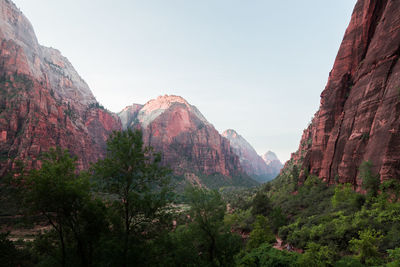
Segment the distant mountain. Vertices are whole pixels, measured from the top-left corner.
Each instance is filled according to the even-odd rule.
[[[119,113],[124,128],[132,128],[139,127],[143,130],[145,143],[154,147],[156,151],[162,152],[163,158],[163,162],[168,165],[174,170],[175,174],[183,176],[187,180],[195,184],[201,184],[210,187],[217,187],[223,185],[252,185],[257,184],[244,173],[238,157],[234,152],[228,140],[220,135],[216,129],[206,119],[196,107],[189,104],[186,100],[179,96],[169,95],[165,95],[149,101],[143,106],[137,104],[127,107]]]
[[[275,153],[271,151],[266,152],[263,156],[262,154],[262,158],[267,164],[272,162],[273,161],[277,160],[278,162],[279,160]]]
[[[274,176],[274,178],[279,174],[284,165],[282,163],[278,158],[274,152],[270,151],[269,151],[263,155],[262,158],[264,160],[273,176]]]
[[[123,129],[125,130],[130,127],[132,127],[135,125],[138,113],[143,107],[143,105],[139,104],[135,104],[128,106],[118,113],[118,115],[121,121]]]
[[[240,135],[234,130],[228,129],[221,134],[229,140],[234,151],[239,157],[242,167],[245,172],[256,180],[260,182],[265,182],[274,178],[275,178],[278,173],[276,173],[276,168],[274,164],[270,166],[260,157],[252,146]]]
[[[106,146],[106,140],[111,131],[121,129],[120,119],[100,106],[88,86],[75,70],[70,62],[56,49],[41,46],[38,42],[31,24],[17,7],[10,0],[0,0],[0,165],[0,176],[12,167],[15,159],[24,160],[29,166],[34,168],[40,166],[38,155],[51,147],[58,146],[69,149],[73,153],[79,157],[79,168],[87,168],[91,163],[104,155]]]

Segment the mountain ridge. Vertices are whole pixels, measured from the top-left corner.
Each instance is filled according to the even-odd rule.
[[[122,117],[124,122],[132,122],[128,125],[123,125],[123,127],[140,128],[143,130],[145,143],[153,147],[157,150],[163,152],[163,159],[165,163],[173,167],[177,174],[183,175],[189,172],[195,173],[200,172],[209,175],[219,173],[227,177],[231,177],[243,173],[238,156],[233,152],[227,139],[221,136],[215,128],[205,118],[195,106],[191,105],[182,97],[173,95],[164,95],[151,100],[142,106],[135,104],[125,109],[118,114]]]
[[[60,146],[68,149],[79,158],[79,168],[86,168],[105,153],[105,142],[108,135],[114,130],[120,129],[119,118],[104,109],[98,108],[99,104],[84,81],[75,70],[70,62],[57,50],[41,46],[38,42],[31,24],[23,14],[10,0],[0,0],[0,63],[2,67],[0,73],[2,91],[0,97],[0,130],[1,134],[0,151],[1,155],[0,166],[1,175],[12,168],[15,160],[24,160],[30,168],[40,167],[39,154],[53,146]]]
[[[56,146],[66,149],[78,157],[78,169],[85,169],[105,155],[107,138],[114,131],[138,127],[142,128],[145,144],[153,146],[156,151],[162,152],[164,164],[172,167],[177,175],[214,176],[231,184],[238,177],[243,177],[244,183],[253,185],[257,184],[244,173],[237,156],[233,151],[227,139],[221,136],[212,124],[208,122],[198,109],[179,96],[161,96],[142,105],[136,104],[127,107],[118,114],[110,112],[99,104],[87,84],[74,68],[67,58],[62,55],[60,51],[40,45],[29,21],[17,7],[9,0],[0,0],[0,76],[0,84],[3,90],[0,95],[0,175],[15,167],[15,161],[21,160],[27,164],[28,168],[40,168],[40,154]]]
[[[277,169],[275,165],[274,166],[270,165],[270,162],[265,162],[261,156],[257,154],[257,153],[250,143],[233,129],[228,129],[223,132],[222,135],[229,140],[233,149],[235,153],[239,156],[240,162],[245,172],[256,180],[260,182],[266,182],[276,177],[280,173],[280,168]]]

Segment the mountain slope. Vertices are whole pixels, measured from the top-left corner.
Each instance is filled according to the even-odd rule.
[[[240,135],[235,131],[231,129],[228,129],[221,134],[229,140],[232,147],[234,151],[239,157],[240,163],[242,167],[245,172],[256,180],[260,182],[265,182],[274,178],[279,174],[279,169],[277,173],[273,168],[270,168],[264,160],[260,157],[252,146]]]
[[[86,168],[105,153],[105,140],[112,130],[120,129],[121,125],[118,117],[100,107],[87,85],[74,69],[71,64],[59,51],[39,45],[32,27],[26,18],[10,0],[0,0],[0,89],[0,175],[12,167],[14,159],[21,159],[27,162],[31,168],[39,165],[37,158],[40,153],[54,146],[60,146],[68,149],[79,158],[79,164],[81,168]]]
[[[380,174],[381,179],[399,179],[400,175],[400,78],[400,22],[399,18],[400,10],[400,1],[393,1],[359,0],[355,7],[350,24],[347,29],[325,89],[322,93],[320,107],[313,120],[312,124],[305,130],[299,149],[294,155],[291,162],[300,166],[304,170],[316,175],[330,183],[339,182],[350,182],[356,187],[360,187],[361,182],[358,176],[358,168],[363,161],[369,160],[373,165],[373,171]]]
[[[154,147],[156,151],[162,152],[163,158],[163,162],[174,170],[175,174],[184,176],[188,180],[202,183],[199,178],[205,176],[217,176],[225,180],[227,184],[232,184],[233,178],[243,176],[243,184],[256,184],[244,174],[237,155],[233,151],[228,140],[220,135],[216,129],[208,122],[196,107],[191,105],[182,97],[165,95],[149,101],[137,111],[138,105],[133,105],[124,109],[119,115],[123,123],[123,127],[139,127],[143,129],[145,143]]]

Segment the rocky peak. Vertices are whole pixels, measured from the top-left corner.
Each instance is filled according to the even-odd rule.
[[[163,162],[174,170],[176,174],[188,176],[192,177],[192,174],[211,175],[217,174],[226,177],[231,177],[244,174],[238,157],[233,151],[227,139],[221,136],[218,132],[206,119],[196,107],[190,104],[183,97],[172,95],[165,95],[149,101],[144,105],[134,104],[125,108],[118,114],[125,128],[141,127],[143,131],[143,137],[146,144],[150,145],[157,151],[162,152]]]
[[[227,138],[230,142],[233,148],[241,149],[242,150],[258,156],[257,153],[253,147],[248,143],[246,139],[245,139],[234,130],[232,129],[227,129],[229,130],[225,130],[222,134],[223,137]]]
[[[267,163],[267,164],[275,160],[276,160],[280,161],[279,160],[275,153],[271,151],[266,152],[264,155],[262,155],[263,160]]]
[[[221,134],[229,140],[234,152],[238,155],[241,164],[244,171],[255,179],[260,182],[265,182],[274,178],[279,173],[280,169],[276,170],[276,166],[270,166],[259,156],[255,150],[247,141],[247,140],[240,135],[234,130],[228,129]]]
[[[237,132],[235,130],[231,129],[229,129],[225,130],[222,134],[224,137],[229,138],[227,137],[234,139],[234,138],[238,138],[239,136]]]
[[[0,82],[1,86],[0,103],[0,176],[13,167],[13,160],[25,160],[29,168],[40,166],[39,155],[51,147],[58,146],[68,149],[79,158],[79,168],[86,168],[93,162],[102,157],[106,151],[106,141],[111,131],[122,129],[119,119],[99,105],[88,86],[75,70],[70,62],[56,49],[40,46],[30,23],[18,8],[10,0],[0,0]]]
[[[139,104],[132,104],[132,105],[125,107],[122,111],[118,113],[118,115],[121,121],[123,129],[126,129],[130,127],[133,127],[135,123],[135,119],[137,118],[138,113],[143,107],[143,105]]]
[[[7,71],[11,74],[15,72],[33,77],[46,87],[51,88],[55,97],[60,101],[65,103],[69,103],[70,107],[82,115],[87,105],[97,102],[87,84],[79,75],[68,60],[57,50],[53,48],[44,47],[39,44],[32,26],[30,22],[16,6],[12,1],[6,0],[0,0],[0,39],[2,40],[0,50],[5,61],[8,66]],[[4,54],[6,50],[9,54]]]
[[[54,91],[56,96],[75,105],[87,105],[97,102],[86,82],[80,76],[66,57],[62,56],[61,52],[56,49],[40,46],[41,49],[43,61],[42,61],[48,70],[49,75],[45,75],[49,82],[51,87]]]
[[[165,96],[160,96],[155,99],[148,101],[139,112],[137,117],[139,121],[143,128],[146,128],[153,121],[167,110],[176,105],[180,105],[188,111],[193,114],[204,123],[209,124],[205,118],[195,106],[191,105],[183,98],[179,96],[171,95],[163,95]]]
[[[29,47],[33,48],[35,51],[39,47],[37,39],[32,26],[28,19],[24,15],[16,6],[12,1],[6,0],[0,0],[0,35],[1,39],[6,40],[12,40],[22,47],[26,48]]]

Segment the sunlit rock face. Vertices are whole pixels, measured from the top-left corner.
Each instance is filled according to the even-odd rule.
[[[143,106],[144,105],[137,104],[133,104],[133,105],[125,107],[122,111],[118,113],[118,115],[121,121],[123,129],[126,130],[127,128],[134,127],[134,125],[138,122],[136,121],[138,113]]]
[[[232,147],[234,151],[239,157],[240,163],[244,171],[249,175],[255,179],[260,182],[265,182],[274,178],[278,175],[280,170],[282,166],[276,170],[275,165],[276,164],[275,159],[280,163],[278,159],[276,158],[269,160],[268,163],[264,161],[262,157],[258,155],[254,148],[240,135],[234,130],[228,129],[221,134],[229,140]],[[273,152],[269,152],[274,155],[276,156]]]
[[[88,86],[75,70],[69,61],[57,50],[39,45],[32,27],[30,23],[18,8],[10,0],[0,0],[0,131],[0,165],[1,175],[12,167],[14,159],[23,159],[31,168],[39,165],[38,155],[51,147],[58,146],[68,149],[79,158],[79,168],[85,168],[104,155],[106,140],[109,134],[114,130],[121,129],[121,124],[117,116],[99,107],[97,102]]]
[[[181,97],[172,95],[165,95],[149,101],[139,109],[140,105],[135,104],[126,108],[119,113],[124,128],[133,128],[138,127],[142,129],[144,134],[144,139],[147,145],[151,145],[157,151],[161,151],[163,155],[163,159],[164,163],[170,166],[177,174],[184,174],[188,172],[199,172],[208,175],[217,173],[229,177],[242,173],[242,169],[238,157],[233,151],[228,140],[219,134],[217,130],[210,124],[195,106],[189,104],[186,100]]]
[[[372,162],[374,172],[379,173],[383,180],[392,178],[399,179],[400,175],[400,75],[400,1],[378,0],[359,0],[356,5],[328,81],[325,89],[322,93],[320,107],[312,123],[304,133],[299,150],[294,156],[301,165],[302,170],[318,176],[330,183],[341,182],[352,183],[356,188],[360,188],[361,182],[358,169],[361,163],[368,160]]]

